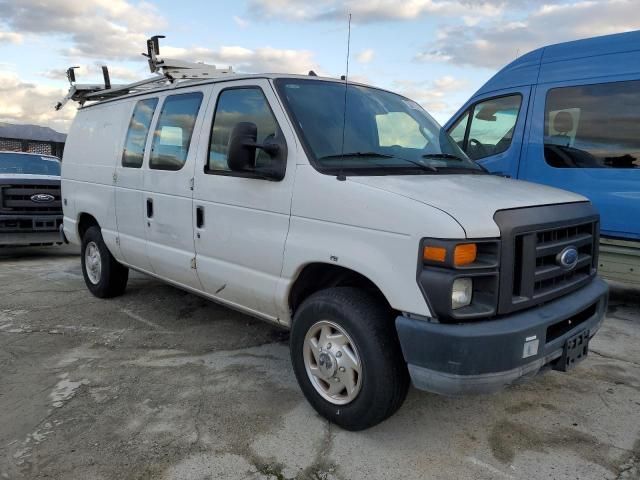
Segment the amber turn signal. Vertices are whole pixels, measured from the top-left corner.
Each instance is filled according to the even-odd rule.
[[[430,261],[444,263],[446,260],[446,248],[442,247],[425,246],[423,252],[423,259],[426,261]]]
[[[477,255],[477,248],[476,244],[460,244],[455,247],[454,252],[454,266],[462,266],[467,265],[472,263],[476,261]]]

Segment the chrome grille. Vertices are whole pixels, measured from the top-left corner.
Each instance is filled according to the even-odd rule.
[[[62,214],[61,192],[60,185],[35,185],[26,184],[22,185],[0,185],[0,215],[20,215]],[[54,197],[53,202],[43,203],[34,202],[31,197],[37,194],[48,194]]]

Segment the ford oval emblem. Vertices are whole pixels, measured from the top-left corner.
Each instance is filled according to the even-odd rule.
[[[30,198],[33,202],[40,203],[47,203],[52,202],[56,199],[53,195],[40,193],[39,194],[35,194],[30,197]]]
[[[576,265],[578,261],[579,256],[576,247],[572,246],[568,246],[561,251],[556,257],[556,261],[558,265],[567,270],[572,270]]]

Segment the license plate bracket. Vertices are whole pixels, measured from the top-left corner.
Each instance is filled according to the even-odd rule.
[[[556,370],[565,372],[570,370],[573,368],[588,355],[589,339],[589,330],[584,330],[567,339],[564,345],[562,355],[558,360],[553,367]]]

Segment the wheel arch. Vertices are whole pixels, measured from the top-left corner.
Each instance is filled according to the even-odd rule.
[[[96,226],[100,229],[100,224],[94,216],[85,212],[83,212],[78,215],[77,226],[77,233],[81,241],[86,231],[92,226]]]
[[[305,265],[301,268],[291,285],[288,292],[287,298],[289,309],[292,319],[296,310],[304,300],[314,293],[327,288],[342,286],[348,286],[360,288],[368,291],[372,293],[383,301],[390,311],[393,310],[389,301],[379,286],[365,275],[353,269],[347,267],[321,262],[314,262]]]

